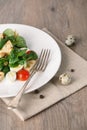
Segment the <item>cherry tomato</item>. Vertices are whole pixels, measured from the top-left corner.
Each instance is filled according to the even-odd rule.
[[[30,74],[27,70],[23,69],[21,71],[20,69],[17,73],[17,79],[23,81],[27,80],[29,78]]]

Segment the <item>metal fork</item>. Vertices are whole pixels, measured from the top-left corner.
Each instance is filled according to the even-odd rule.
[[[50,54],[50,50],[48,49],[42,49],[39,57],[37,61],[36,62],[36,63],[33,67],[30,72],[30,76],[28,80],[27,80],[23,86],[17,94],[8,104],[8,109],[16,109],[18,106],[24,92],[28,84],[31,79],[36,73],[36,72],[41,71],[43,72],[46,68]]]

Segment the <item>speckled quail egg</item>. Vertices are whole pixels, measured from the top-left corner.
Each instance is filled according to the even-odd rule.
[[[16,80],[16,72],[14,71],[10,71],[6,74],[6,78],[7,80],[12,82]]]
[[[69,46],[73,45],[75,42],[76,41],[75,36],[71,35],[68,35],[68,36],[65,42],[66,45]]]
[[[71,80],[71,76],[68,74],[66,73],[61,74],[59,77],[59,81],[62,83],[60,84],[66,85],[70,84]]]

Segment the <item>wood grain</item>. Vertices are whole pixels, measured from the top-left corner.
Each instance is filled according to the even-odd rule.
[[[68,34],[72,34],[76,36],[77,40],[77,43],[70,49],[72,49],[77,53],[87,60],[87,0],[18,0],[0,0],[0,24],[3,23],[19,23],[31,25],[39,28],[46,27],[53,33],[63,41],[65,41],[66,38]],[[33,117],[25,122],[20,121],[20,119],[12,112],[7,110],[7,109],[4,103],[0,100],[0,130],[87,130],[87,88],[82,89],[82,90],[60,102],[54,105],[50,108]]]

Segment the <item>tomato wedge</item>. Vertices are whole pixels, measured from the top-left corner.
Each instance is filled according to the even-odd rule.
[[[22,69],[18,71],[17,74],[17,79],[23,81],[27,80],[29,78],[30,74],[27,70],[23,69]]]

